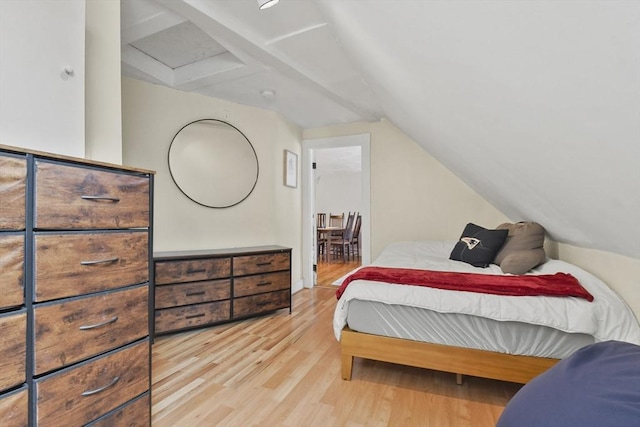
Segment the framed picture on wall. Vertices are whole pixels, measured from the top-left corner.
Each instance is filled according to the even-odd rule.
[[[297,185],[297,154],[294,153],[288,150],[284,150],[284,185],[295,188]]]

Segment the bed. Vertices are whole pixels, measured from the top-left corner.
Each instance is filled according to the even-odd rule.
[[[624,342],[614,341],[606,341],[584,347],[522,387],[510,401],[501,415],[496,427],[544,427],[635,426],[640,425],[640,346]]]
[[[598,342],[614,340],[640,344],[640,326],[627,304],[605,284],[594,276],[575,266],[558,260],[547,259],[544,263],[530,271],[527,275],[552,275],[559,272],[567,273],[576,278],[584,289],[593,296],[593,301],[575,297],[533,296],[509,296],[402,285],[366,280],[352,280],[337,302],[333,322],[334,333],[341,346],[342,378],[350,381],[354,357],[383,361],[455,373],[459,384],[464,374],[524,384],[581,348]],[[499,266],[493,264],[485,268],[478,268],[466,263],[448,259],[456,241],[425,241],[421,242],[399,242],[388,245],[372,266],[496,275],[504,275]]]

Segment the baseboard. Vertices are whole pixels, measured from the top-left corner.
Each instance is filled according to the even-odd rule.
[[[301,279],[292,284],[292,294],[294,294],[299,291],[303,289],[303,280]]]

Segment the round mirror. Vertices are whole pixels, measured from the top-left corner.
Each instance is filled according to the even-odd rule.
[[[177,187],[191,200],[201,205],[213,208],[225,208],[233,206],[245,200],[254,189],[258,178],[258,160],[253,146],[243,133],[233,126],[223,121],[212,119],[205,119],[192,122],[183,127],[174,137],[170,146],[168,158],[170,173]]]

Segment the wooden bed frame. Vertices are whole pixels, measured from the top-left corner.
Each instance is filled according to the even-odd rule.
[[[353,362],[353,358],[356,357],[454,373],[458,384],[462,384],[462,375],[468,375],[525,384],[533,378],[545,371],[557,363],[559,359],[530,356],[512,355],[483,350],[472,349],[400,339],[357,332],[345,327],[341,332],[342,376],[343,380],[351,380]]]

